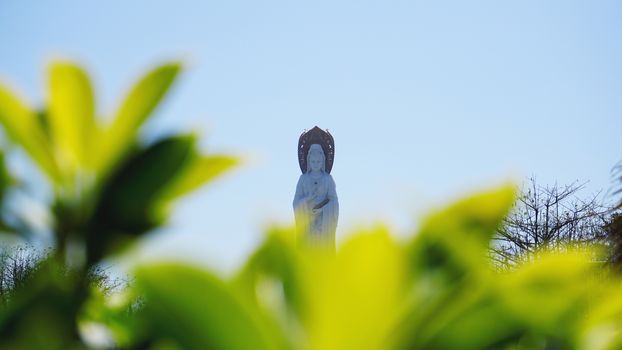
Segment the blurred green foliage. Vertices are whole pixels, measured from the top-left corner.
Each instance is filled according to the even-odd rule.
[[[296,246],[294,229],[274,227],[237,273],[225,278],[204,269],[177,262],[149,263],[137,268],[134,284],[117,294],[107,295],[87,282],[90,268],[150,231],[165,224],[173,202],[236,165],[236,158],[198,153],[195,135],[174,135],[147,143],[141,142],[139,131],[176,78],[181,66],[173,62],[152,70],[131,89],[109,126],[96,117],[95,99],[88,75],[78,66],[69,62],[52,63],[49,70],[49,108],[35,111],[6,87],[0,85],[0,123],[14,144],[20,146],[48,179],[54,194],[48,205],[54,217],[52,230],[56,244],[53,255],[41,263],[30,279],[0,311],[0,349],[68,349],[103,348],[146,349],[299,349],[303,350],[396,349],[622,349],[622,280],[593,261],[591,252],[543,253],[531,256],[513,270],[500,272],[491,267],[487,254],[491,238],[515,201],[515,188],[509,185],[473,196],[429,215],[419,230],[406,240],[398,240],[382,225],[352,235],[334,252]],[[0,165],[2,201],[7,190],[16,185],[3,161]],[[9,219],[1,228],[6,234],[22,233]],[[83,258],[68,254],[68,246],[81,248]]]
[[[16,291],[14,299],[3,311],[0,318],[0,348],[80,348],[84,346],[79,325],[83,321],[80,315],[94,315],[83,307],[102,310],[102,306],[93,307],[93,300],[106,300],[91,285],[89,277],[97,263],[151,230],[164,224],[173,202],[235,165],[237,159],[220,155],[204,155],[198,152],[196,135],[171,135],[149,143],[141,142],[140,130],[175,80],[181,68],[179,63],[167,63],[150,71],[133,86],[109,124],[96,117],[95,98],[89,77],[81,67],[71,62],[54,62],[48,68],[48,107],[40,110],[33,109],[7,87],[0,84],[0,122],[9,140],[24,151],[45,176],[53,193],[50,202],[43,203],[54,218],[50,228],[54,235],[55,247],[53,254],[40,263],[29,283]],[[2,156],[0,166],[2,213],[2,231],[7,234],[17,234],[27,237],[30,230],[19,223],[4,206],[8,200],[4,194],[20,185],[13,181]]]

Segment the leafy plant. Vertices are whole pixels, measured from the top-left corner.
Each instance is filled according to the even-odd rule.
[[[172,203],[235,165],[237,159],[219,155],[203,155],[198,152],[195,135],[172,135],[146,145],[140,138],[140,130],[176,78],[181,68],[180,63],[167,63],[149,72],[136,83],[122,103],[112,122],[108,124],[96,118],[95,100],[92,86],[86,72],[77,65],[69,62],[56,62],[49,66],[48,107],[37,111],[27,105],[7,87],[0,85],[0,123],[11,141],[22,148],[47,179],[54,195],[47,205],[54,219],[51,229],[55,238],[54,254],[38,268],[33,282],[1,316],[0,325],[2,347],[65,348],[80,346],[77,321],[81,306],[87,301],[89,290],[88,273],[101,259],[165,222]],[[24,336],[33,326],[31,318],[55,320],[53,325],[41,326],[41,336]],[[28,229],[11,223],[18,220],[5,220],[5,232],[27,235]],[[57,342],[46,342],[44,338],[51,329]],[[5,193],[12,183],[3,180],[0,193]],[[62,272],[66,263],[73,267],[71,273]],[[68,254],[69,246],[78,254]]]
[[[30,282],[0,314],[0,346],[4,349],[80,349],[92,347],[136,349],[320,349],[614,349],[622,347],[622,280],[589,260],[590,252],[536,253],[506,272],[491,268],[487,254],[490,241],[517,198],[513,185],[478,194],[431,214],[416,234],[404,241],[398,240],[383,226],[355,233],[334,252],[296,247],[293,228],[273,228],[237,274],[224,278],[200,268],[177,262],[163,262],[140,265],[135,274],[136,282],[121,295],[106,295],[87,283],[89,269],[126,244],[165,223],[172,203],[237,163],[227,156],[204,156],[197,152],[195,135],[170,136],[148,144],[140,141],[139,130],[174,80],[180,68],[178,64],[167,64],[149,72],[131,91],[110,126],[95,118],[95,101],[87,74],[75,64],[64,62],[50,66],[50,108],[34,112],[5,87],[0,87],[0,120],[8,136],[25,151],[46,176],[55,195],[49,205],[54,216],[55,253],[40,265]],[[72,262],[72,271],[61,268],[70,259],[68,245],[81,247],[85,257]],[[21,233],[9,220],[5,230]],[[98,343],[95,333],[106,335]],[[14,185],[5,180],[3,189]]]
[[[210,273],[176,263],[165,263],[141,267],[137,272],[137,288],[144,293],[146,300],[145,316],[149,331],[144,332],[150,344],[175,344],[183,348],[245,349],[253,348],[288,349],[615,349],[621,345],[620,320],[620,280],[591,262],[589,252],[542,253],[512,271],[504,272],[491,268],[487,253],[490,240],[515,200],[513,187],[503,187],[462,201],[429,216],[418,233],[406,242],[397,242],[383,226],[359,232],[341,246],[335,256],[329,252],[296,248],[293,229],[274,229],[237,275],[230,281],[218,279]],[[181,321],[173,324],[168,319]]]

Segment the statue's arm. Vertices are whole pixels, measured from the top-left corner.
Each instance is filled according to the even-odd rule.
[[[293,207],[296,208],[304,196],[302,182],[303,184],[303,179],[302,174],[299,178],[296,188],[296,190],[293,202]]]
[[[334,201],[334,203],[338,205],[338,200],[336,190],[336,185],[331,175],[329,175],[329,187],[328,191],[327,196],[330,201]]]
[[[329,200],[329,216],[331,221],[333,236],[336,228],[339,212],[339,204],[336,191],[336,185],[331,175],[329,180],[329,187],[327,197]]]

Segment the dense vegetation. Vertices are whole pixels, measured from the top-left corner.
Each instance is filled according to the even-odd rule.
[[[135,281],[120,294],[108,294],[93,285],[92,271],[105,258],[165,223],[173,202],[236,164],[232,157],[198,154],[195,135],[168,136],[145,144],[139,137],[140,129],[181,70],[179,64],[167,64],[152,70],[133,87],[109,125],[95,118],[95,100],[88,76],[79,66],[64,61],[49,66],[49,106],[38,111],[31,108],[6,87],[0,85],[0,121],[8,138],[35,163],[48,182],[51,195],[37,199],[52,217],[44,230],[54,235],[55,248],[39,262],[23,286],[12,286],[13,294],[0,311],[0,348],[5,349],[72,349],[95,348],[154,349],[359,349],[614,349],[622,347],[622,279],[591,259],[597,253],[590,248],[551,253],[544,249],[533,252],[510,270],[493,269],[489,257],[490,243],[517,199],[515,188],[510,185],[478,194],[431,214],[412,238],[398,242],[384,226],[356,233],[333,253],[296,247],[294,229],[275,227],[238,272],[226,280],[198,267],[172,262],[144,264],[135,271]],[[2,162],[2,231],[32,239],[36,228],[18,211],[5,206],[16,193],[24,192],[23,185]]]

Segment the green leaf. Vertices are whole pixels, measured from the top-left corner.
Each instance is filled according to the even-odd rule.
[[[420,347],[424,349],[443,349],[468,350],[491,349],[506,349],[509,343],[515,343],[524,332],[524,327],[513,316],[503,312],[496,299],[489,292],[477,286],[470,286],[476,293],[469,291],[456,301],[449,301],[449,305],[440,317],[431,317],[431,322],[425,325],[428,332],[433,331],[433,337]],[[440,325],[439,329],[434,329],[436,325]]]
[[[7,188],[12,184],[13,180],[7,168],[5,160],[5,153],[0,149],[0,209],[5,208],[2,206]]]
[[[431,215],[425,221],[419,234],[415,236],[409,247],[413,269],[421,271],[438,271],[448,276],[447,280],[456,282],[473,267],[472,272],[477,272],[482,264],[487,263],[486,254],[491,238],[513,205],[515,198],[515,187],[508,185],[492,191],[481,193],[456,203],[443,210]]]
[[[425,222],[421,231],[427,235],[433,235],[437,234],[450,235],[454,238],[469,238],[478,239],[486,245],[514,203],[515,199],[516,190],[513,185],[507,185],[497,189],[480,193],[460,201],[437,213],[431,215]]]
[[[226,172],[238,164],[239,160],[230,156],[218,155],[203,156],[199,155],[192,158],[183,172],[171,186],[167,187],[166,191],[162,196],[168,200],[171,200],[189,193]]]
[[[194,156],[196,139],[192,136],[178,136],[164,139],[133,155],[108,179],[101,189],[101,194],[95,209],[94,214],[88,225],[87,232],[89,236],[88,245],[88,253],[90,261],[101,259],[101,254],[122,237],[130,239],[162,224],[165,218],[163,213],[157,211],[161,206],[162,193],[169,185],[175,182],[177,177],[183,172],[189,161]]]
[[[414,305],[404,319],[399,342],[405,343],[405,348],[427,348],[463,309],[468,309],[478,295],[467,297],[474,290],[473,286],[485,285],[490,282],[492,272],[486,255],[490,239],[502,221],[514,202],[515,190],[513,186],[504,186],[502,188],[478,194],[458,202],[445,209],[431,215],[425,220],[420,231],[405,249],[410,265],[411,276],[415,287],[413,291]]]
[[[404,311],[407,299],[407,270],[403,252],[384,227],[379,227],[368,232],[359,233],[344,243],[335,256],[325,250],[313,250],[305,251],[306,286],[309,298],[308,313],[304,323],[308,331],[309,348],[328,350],[366,349],[370,350],[393,349],[393,329],[397,321]]]
[[[122,158],[125,154],[137,141],[139,127],[144,123],[159,103],[170,87],[181,69],[180,63],[170,63],[158,67],[147,74],[133,87],[122,104],[117,113],[110,128],[105,130],[102,136],[102,143],[99,148],[97,157],[98,169],[108,170],[118,159]]]
[[[585,252],[544,252],[530,257],[530,261],[518,267],[515,271],[499,278],[499,286],[502,291],[499,295],[507,313],[514,315],[516,319],[523,320],[529,327],[542,333],[547,333],[559,332],[559,323],[565,323],[569,325],[581,317],[584,312],[583,308],[587,306],[587,293],[591,290],[597,290],[598,286],[594,283],[597,275],[596,266]]]
[[[144,310],[145,320],[151,328],[151,336],[155,338],[172,339],[186,349],[218,349],[245,350],[284,349],[283,336],[275,329],[269,327],[258,310],[246,303],[234,292],[232,288],[217,278],[206,272],[193,267],[170,263],[161,263],[140,268],[136,273],[136,283],[145,294],[145,305]]]
[[[36,114],[31,110],[16,96],[8,89],[0,84],[0,121],[10,139],[21,146],[31,158],[52,181],[57,183],[60,179],[60,175],[58,167],[53,156],[51,145],[48,143],[44,132]]]
[[[170,137],[160,141],[141,152],[130,158],[122,168],[111,178],[102,194],[100,209],[107,206],[116,213],[115,217],[124,218],[123,222],[132,222],[136,220],[150,219],[147,210],[155,205],[155,202],[161,198],[161,194],[165,188],[172,184],[183,171],[194,154],[195,138],[191,136],[180,136],[176,137]],[[128,229],[134,226],[129,224]]]
[[[95,103],[92,87],[87,74],[83,69],[73,63],[65,62],[57,62],[49,66],[49,89],[50,93],[49,114],[49,123],[53,142],[57,149],[58,160],[65,170],[71,173],[74,168],[87,166],[92,158],[92,145],[96,139]]]
[[[581,318],[581,324],[576,335],[579,348],[586,349],[601,350],[618,349],[622,348],[622,332],[620,332],[619,325],[622,319],[622,285],[619,276],[613,275],[607,275],[606,283],[601,283],[597,287],[598,292],[591,299],[599,302],[592,302],[590,306],[590,311],[587,316]]]
[[[7,191],[15,182],[10,173],[6,165],[5,158],[5,153],[0,149],[0,212],[6,212],[7,210],[5,198]],[[4,217],[0,216],[0,232],[8,232],[15,233],[14,228],[9,225]]]
[[[234,283],[242,293],[248,297],[250,301],[267,309],[271,309],[273,315],[288,323],[293,315],[299,317],[304,317],[307,298],[303,272],[294,240],[296,234],[294,229],[273,228],[269,232],[265,240],[262,244],[248,260],[244,267],[235,278]],[[273,300],[278,298],[270,298],[275,294],[284,296],[284,304],[275,305]],[[271,289],[272,294],[263,296],[261,291],[265,292],[267,288]]]

